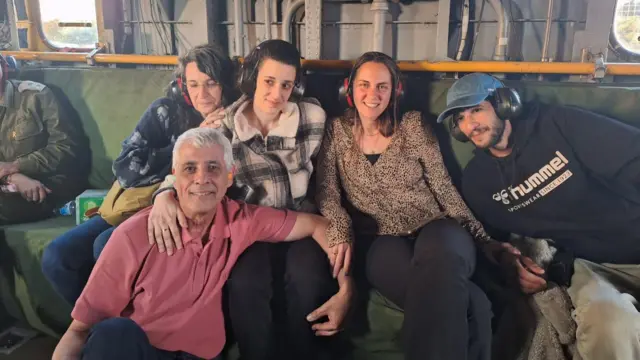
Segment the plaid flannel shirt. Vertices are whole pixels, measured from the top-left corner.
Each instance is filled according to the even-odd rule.
[[[233,185],[228,192],[229,197],[249,203],[283,209],[283,208],[307,212],[316,212],[314,197],[314,170],[315,162],[322,140],[326,118],[326,114],[316,99],[306,98],[296,104],[289,101],[278,120],[278,126],[270,131],[266,137],[248,123],[242,111],[252,103],[247,97],[243,96],[227,108],[227,116],[221,129],[232,145],[236,171]],[[172,185],[173,180],[170,175],[160,188]]]

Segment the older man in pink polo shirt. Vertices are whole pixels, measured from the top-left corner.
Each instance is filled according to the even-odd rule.
[[[325,234],[327,220],[319,216],[246,204],[228,199],[224,196],[233,179],[233,162],[231,144],[220,132],[211,129],[197,128],[186,132],[174,143],[173,170],[176,177],[175,187],[181,208],[188,219],[188,228],[181,231],[185,249],[170,256],[156,250],[154,245],[140,239],[147,238],[147,221],[150,209],[141,211],[118,227],[105,248],[72,312],[73,322],[60,341],[53,355],[53,359],[210,359],[218,357],[225,343],[224,321],[222,307],[222,288],[238,256],[255,241],[291,241],[311,236],[328,252]],[[335,332],[344,314],[340,313],[347,305],[329,301],[326,306],[330,322],[313,325],[322,334]],[[343,270],[338,277],[342,289],[349,286]],[[322,314],[315,313],[310,320]]]

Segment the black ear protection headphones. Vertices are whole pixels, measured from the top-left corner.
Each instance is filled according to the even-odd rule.
[[[250,97],[254,96],[257,84],[257,78],[262,57],[261,52],[261,47],[259,44],[244,60],[241,68],[238,82],[240,91]],[[305,91],[305,83],[303,71],[301,68],[296,75],[295,83],[289,99],[290,102],[297,102],[302,99]]]
[[[352,84],[353,79],[357,70],[353,68],[349,76],[343,80],[341,85],[339,88],[339,99],[342,104],[350,108],[356,107],[355,106],[352,95],[353,91]],[[398,82],[395,87],[395,94],[393,94],[395,101],[398,102],[400,101],[404,94],[404,90],[401,79],[393,79]]]
[[[179,76],[171,82],[170,86],[171,92],[175,100],[182,99],[189,106],[193,106],[193,105],[190,99],[187,91],[185,82],[183,81],[182,76]]]
[[[503,121],[508,120],[512,121],[517,120],[522,113],[523,109],[523,105],[520,97],[518,93],[515,89],[506,87],[496,88],[492,94],[487,99],[492,105],[499,119]],[[455,140],[462,142],[468,142],[470,140],[461,130],[454,118],[451,115],[451,119],[448,121],[450,133]]]

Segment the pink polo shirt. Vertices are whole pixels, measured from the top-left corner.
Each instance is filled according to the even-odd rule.
[[[135,321],[146,333],[152,345],[157,348],[170,351],[184,351],[202,358],[213,358],[220,353],[225,343],[225,337],[221,290],[234,264],[241,253],[256,240],[283,241],[295,226],[296,214],[289,211],[257,206],[231,200],[225,197],[218,206],[208,242],[204,247],[199,238],[193,238],[182,229],[184,248],[171,256],[158,252],[157,246],[148,244],[147,224],[150,208],[143,210],[117,227],[100,256],[83,291],[72,312],[73,318],[90,326],[108,318],[127,317]]]

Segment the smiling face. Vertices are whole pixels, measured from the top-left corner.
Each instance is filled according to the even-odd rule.
[[[196,62],[189,62],[185,69],[185,79],[187,91],[190,99],[195,109],[205,117],[219,108],[222,103],[222,88],[219,83],[218,83],[206,74],[199,70]]]
[[[285,107],[292,93],[295,84],[296,76],[296,69],[294,66],[282,63],[272,59],[268,58],[261,62],[256,81],[256,87],[253,99],[254,106],[260,111],[266,114],[276,114],[282,111]]]
[[[392,88],[393,82],[391,74],[387,67],[383,64],[375,62],[366,62],[358,69],[353,81],[353,99],[360,119],[365,120],[374,121],[380,117],[389,105],[392,93]]]
[[[486,149],[493,147],[502,140],[505,130],[505,122],[500,120],[490,102],[485,100],[476,106],[464,109],[454,114],[452,120],[460,129],[474,144],[477,148]]]
[[[178,148],[178,156],[175,163],[174,170],[176,178],[175,187],[181,207],[187,217],[192,218],[203,214],[207,214],[215,211],[218,204],[225,194],[227,189],[232,183],[232,177],[224,160],[224,151],[221,145],[206,146],[199,148],[188,142]]]

